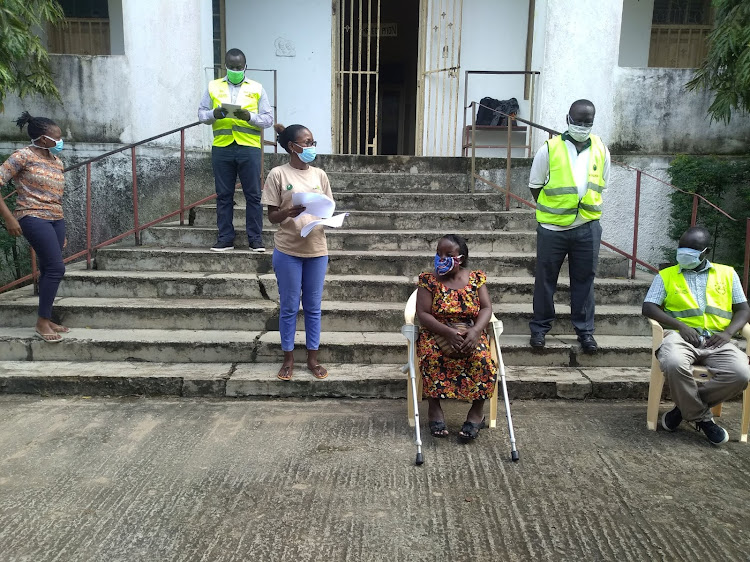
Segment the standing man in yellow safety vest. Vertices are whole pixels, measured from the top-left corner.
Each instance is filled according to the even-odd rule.
[[[530,324],[530,345],[534,348],[544,348],[546,334],[551,328],[555,316],[554,297],[563,260],[568,256],[570,284],[571,320],[584,353],[596,353],[598,346],[594,338],[594,280],[597,269],[602,229],[599,222],[602,212],[602,193],[608,181],[610,162],[609,151],[598,136],[591,134],[595,115],[595,108],[592,102],[581,98],[572,104],[566,117],[569,130],[546,141],[536,154],[530,172],[529,186],[537,206],[536,217],[538,222],[535,285],[533,301],[533,318]]]
[[[261,203],[260,165],[263,150],[261,131],[273,124],[273,115],[265,92],[260,83],[251,80],[245,75],[246,61],[244,53],[238,49],[230,49],[225,55],[226,77],[211,81],[200,103],[198,114],[200,122],[212,125],[213,138],[212,161],[216,192],[218,239],[210,250],[220,252],[234,249],[235,232],[232,221],[233,215],[235,183],[239,176],[246,202],[246,231],[250,249],[254,252],[261,253],[265,251],[262,236],[263,213]]]
[[[711,240],[708,230],[702,227],[691,227],[686,230],[680,238],[676,256],[677,265],[664,269],[655,277],[643,303],[642,314],[665,326],[664,338],[656,356],[667,379],[675,408],[664,414],[660,425],[668,431],[675,431],[683,419],[694,422],[712,444],[718,445],[728,440],[727,431],[714,423],[710,408],[735,396],[745,389],[750,379],[750,368],[747,355],[739,350],[729,339],[750,320],[750,309],[738,276],[732,267],[709,262],[706,258],[709,252]],[[715,375],[699,387],[692,375],[692,368],[695,363],[708,368]]]

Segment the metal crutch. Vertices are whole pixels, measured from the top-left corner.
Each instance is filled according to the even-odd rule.
[[[412,324],[402,325],[401,333],[407,338],[408,344],[408,364],[404,367],[408,368],[412,393],[412,398],[414,411],[415,443],[417,447],[417,451],[415,463],[417,466],[422,465],[424,461],[423,457],[419,418],[419,403],[417,393],[417,385],[415,372],[416,370],[414,362],[414,354],[418,329],[416,325]]]
[[[498,366],[505,405],[505,409],[511,446],[511,460],[516,463],[519,459],[519,454],[516,448],[516,444],[513,427],[507,388],[505,370],[501,350],[499,343],[499,335],[503,330],[503,325],[501,320],[492,320],[495,349],[497,354]]]

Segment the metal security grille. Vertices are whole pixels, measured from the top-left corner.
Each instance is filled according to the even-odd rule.
[[[335,69],[335,85],[333,93],[334,125],[334,146],[339,154],[377,154],[379,98],[378,79],[380,56],[380,0],[337,0],[333,3],[335,27],[334,45]]]
[[[417,154],[433,156],[443,155],[450,156],[457,155],[457,128],[460,109],[458,103],[462,16],[463,0],[422,0],[420,8],[420,55],[419,68],[423,69],[418,85],[417,134]]]

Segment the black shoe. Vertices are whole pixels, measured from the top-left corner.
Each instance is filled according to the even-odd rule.
[[[710,443],[714,445],[721,445],[729,440],[728,432],[711,420],[707,421],[697,422],[696,426],[698,430],[703,431]]]
[[[598,350],[598,345],[592,334],[588,334],[586,335],[578,336],[578,341],[579,341],[584,352],[588,354],[595,354]]]
[[[529,342],[532,348],[545,348],[545,334],[541,333],[534,333],[536,334],[531,334]]]
[[[232,250],[234,250],[234,246],[233,242],[224,242],[218,241],[209,249],[216,252],[222,252]]]
[[[254,253],[263,253],[266,251],[265,247],[261,244],[252,244],[252,242],[249,246],[251,251]]]
[[[661,424],[664,429],[671,432],[676,431],[683,419],[679,408],[675,407],[673,409],[665,413],[662,417]]]

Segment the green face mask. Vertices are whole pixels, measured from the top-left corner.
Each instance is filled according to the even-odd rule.
[[[244,71],[239,71],[227,69],[227,77],[228,81],[235,85],[239,84],[243,81],[244,77]]]

